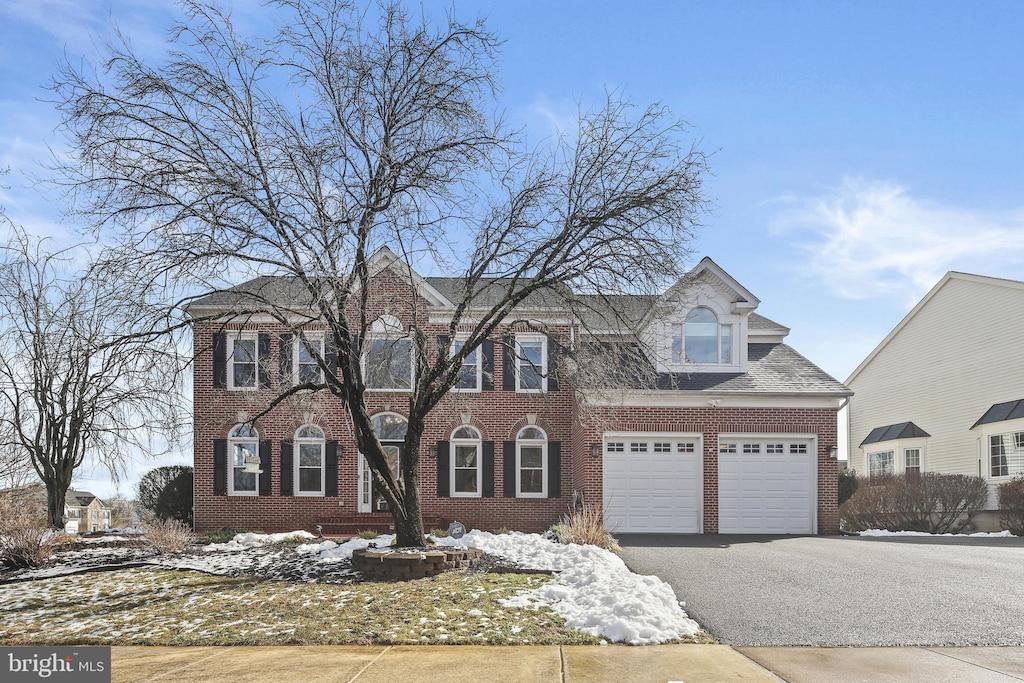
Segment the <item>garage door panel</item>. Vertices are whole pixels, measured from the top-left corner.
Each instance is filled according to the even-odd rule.
[[[816,487],[815,483],[816,471],[812,447],[807,449],[808,453],[769,454],[763,442],[758,452],[720,453],[719,458],[719,531],[725,533],[812,533]]]
[[[700,531],[702,462],[700,453],[686,453],[654,451],[654,442],[675,444],[667,438],[647,439],[639,436],[622,438],[630,452],[605,452],[604,457],[604,510],[607,525],[621,532],[662,532],[695,533]]]

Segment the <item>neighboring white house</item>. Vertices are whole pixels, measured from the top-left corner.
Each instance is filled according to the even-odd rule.
[[[864,475],[912,470],[979,475],[989,481],[989,509],[996,510],[995,486],[1024,471],[1024,414],[1017,405],[1024,395],[1024,282],[949,271],[851,374],[845,383],[855,393],[849,406],[849,467]],[[979,527],[995,527],[998,516],[992,512],[978,520]]]

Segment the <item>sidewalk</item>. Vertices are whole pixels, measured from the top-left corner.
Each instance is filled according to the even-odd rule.
[[[812,683],[844,683],[848,681],[941,682],[1024,682],[1024,647],[935,648],[733,648],[722,645],[667,645],[642,647],[608,646],[442,646],[112,647],[112,679],[115,683],[158,682],[303,683],[415,683],[451,680],[520,682],[613,683],[725,681]]]

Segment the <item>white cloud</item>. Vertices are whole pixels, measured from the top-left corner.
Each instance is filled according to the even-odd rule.
[[[787,205],[770,224],[771,232],[790,237],[806,258],[807,267],[827,287],[846,299],[885,298],[912,305],[950,269],[1019,279],[1020,266],[1024,263],[1024,208],[1011,211],[977,211],[912,196],[905,186],[893,182],[848,178],[837,188],[817,196],[788,197],[782,200]]]

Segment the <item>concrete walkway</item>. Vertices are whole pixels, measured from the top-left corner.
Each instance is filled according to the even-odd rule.
[[[881,682],[1024,682],[1024,647],[935,648],[733,648],[722,645],[667,645],[647,647],[605,646],[418,646],[112,647],[112,680],[117,683],[152,681],[166,682],[295,683],[413,683],[449,680],[589,683],[730,681],[810,683]]]

